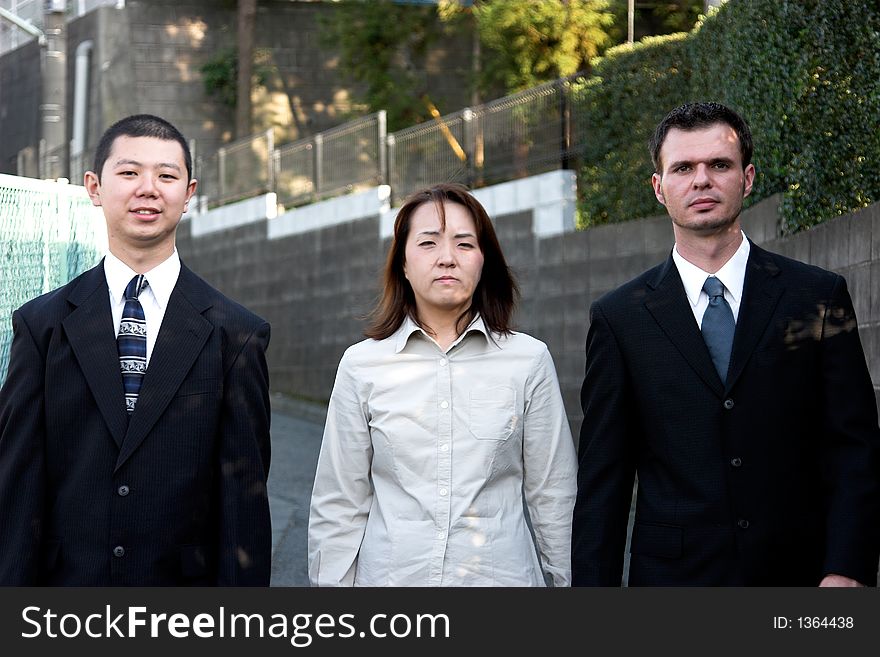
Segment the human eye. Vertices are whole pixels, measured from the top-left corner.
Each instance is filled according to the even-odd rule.
[[[726,170],[730,168],[730,164],[727,162],[717,162],[713,164],[713,168],[717,169],[718,170]]]
[[[475,248],[474,244],[470,242],[461,242],[458,247],[468,250]]]
[[[690,171],[692,167],[688,164],[680,164],[673,169],[673,173],[686,173]]]
[[[432,246],[436,243],[435,242],[431,240],[422,240],[418,242],[418,245],[422,247],[428,247]]]

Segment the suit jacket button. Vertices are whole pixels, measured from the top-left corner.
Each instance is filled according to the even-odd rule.
[[[749,526],[749,521],[745,519],[739,519],[737,522],[738,527],[742,529],[747,529]]]
[[[123,496],[123,497],[128,495],[130,491],[129,487],[125,485],[120,485],[117,491],[119,496]]]
[[[739,467],[742,465],[742,461],[739,457],[735,457],[730,460],[730,462],[731,466],[735,467]]]
[[[728,399],[724,400],[723,405],[723,407],[727,410],[731,410],[734,406],[734,402],[733,400],[728,398]]]
[[[121,546],[116,546],[113,550],[113,555],[116,557],[120,558],[124,556],[125,554],[125,549]]]

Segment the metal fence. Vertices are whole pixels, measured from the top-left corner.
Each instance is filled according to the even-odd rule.
[[[242,139],[220,148],[216,153],[202,160],[197,172],[201,177],[202,193],[207,195],[212,206],[216,206],[251,197],[274,190],[274,132],[270,129],[264,132]]]
[[[573,131],[570,108],[572,79],[565,78],[472,108],[468,108],[426,123],[391,134],[388,139],[389,179],[396,202],[423,186],[442,182],[459,182],[476,187],[536,174],[555,169],[570,167],[583,142]]]
[[[378,185],[384,183],[386,128],[385,112],[381,111],[319,134],[312,138],[300,140],[279,148],[275,155],[275,188],[280,204],[295,205],[312,202],[320,198],[350,193],[364,187]]]
[[[0,385],[5,377],[12,336],[11,313],[28,300],[59,286],[98,262],[107,248],[106,228],[101,210],[93,206],[83,187],[55,182],[0,174]]]
[[[467,108],[388,135],[383,111],[272,150],[269,132],[223,148],[198,173],[211,207],[266,191],[276,191],[280,204],[294,206],[384,183],[390,184],[395,204],[421,187],[441,182],[461,182],[473,188],[537,174],[556,169],[574,167],[586,139],[585,128],[572,117],[572,84],[578,76],[571,76],[472,108]]]
[[[193,141],[195,175],[199,180],[200,208],[214,207],[273,191],[284,206],[296,206],[382,184],[390,184],[395,204],[419,188],[441,182],[460,182],[474,188],[563,168],[574,168],[586,142],[588,127],[577,120],[578,111],[572,112],[573,98],[572,87],[578,75],[555,81],[481,105],[467,108],[388,135],[384,110],[302,140],[276,147],[271,129],[220,148],[216,153],[202,155]],[[65,153],[40,152],[40,175],[45,178],[56,162],[64,162]],[[91,161],[70,161],[71,179],[78,183]]]

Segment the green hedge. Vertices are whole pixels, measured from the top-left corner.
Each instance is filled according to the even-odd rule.
[[[593,77],[576,84],[573,90],[572,115],[576,123],[577,147],[583,153],[578,182],[580,221],[581,225],[592,225],[658,214],[658,206],[650,184],[652,170],[647,142],[655,126],[670,108],[680,104],[687,95],[689,86],[689,69],[684,64],[684,34],[659,37],[649,37],[638,43],[609,50],[603,58],[596,61]]]
[[[580,83],[572,104],[586,135],[579,175],[580,219],[582,227],[663,213],[648,184],[652,170],[647,143],[654,126],[673,106],[692,100],[716,100],[729,105],[747,117],[754,134],[757,177],[751,203],[782,191],[782,228],[790,233],[880,200],[880,4],[873,0],[828,3],[820,0],[731,0],[687,35],[650,39],[633,46],[614,48],[594,64],[595,77]]]

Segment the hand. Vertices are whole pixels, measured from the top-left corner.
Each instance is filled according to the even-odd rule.
[[[825,576],[819,585],[819,587],[864,587],[863,584],[855,580],[844,576],[834,574],[830,574]]]

